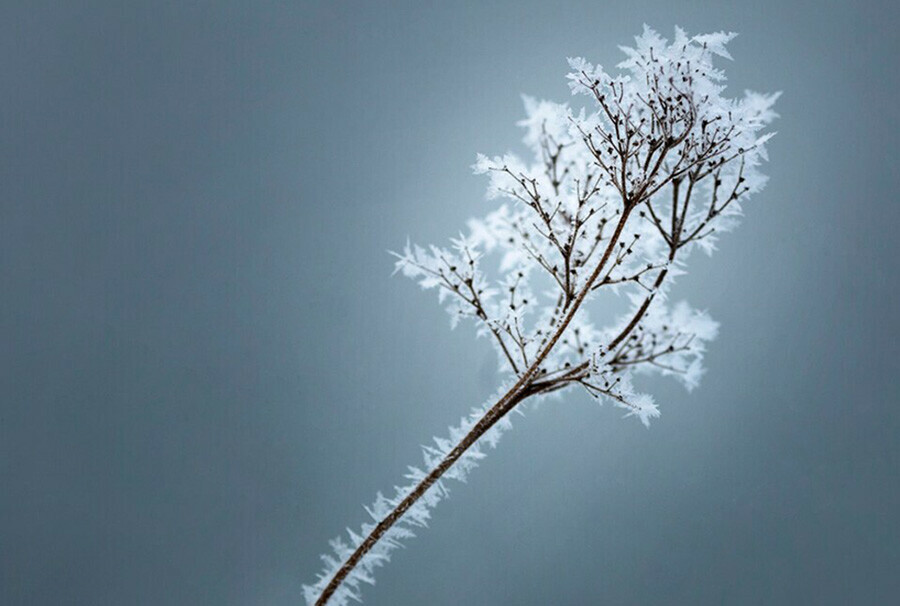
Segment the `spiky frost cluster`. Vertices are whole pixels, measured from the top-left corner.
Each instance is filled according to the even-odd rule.
[[[407,246],[396,262],[397,269],[427,288],[437,288],[455,324],[462,318],[473,318],[481,335],[490,336],[499,354],[502,372],[518,374],[528,367],[546,338],[588,281],[622,214],[634,210],[621,233],[609,263],[591,287],[592,299],[606,291],[628,295],[632,308],[619,321],[601,328],[589,320],[590,303],[584,306],[540,369],[540,376],[558,377],[574,368],[584,369],[573,382],[626,408],[645,423],[659,413],[650,399],[633,392],[631,377],[638,371],[677,376],[690,390],[699,382],[706,343],[716,336],[716,322],[682,302],[670,307],[666,295],[693,247],[712,253],[719,235],[736,227],[743,201],[766,184],[758,166],[766,158],[765,143],[771,135],[760,132],[776,115],[771,108],[778,96],[747,92],[740,100],[725,97],[724,73],[712,65],[716,56],[731,59],[725,47],[735,34],[719,33],[690,37],[678,28],[671,43],[647,27],[632,47],[621,47],[627,57],[614,76],[580,58],[569,59],[571,93],[589,97],[592,106],[575,111],[568,105],[525,97],[524,142],[531,152],[530,161],[511,154],[490,158],[479,154],[474,171],[489,175],[488,197],[502,199],[500,206],[483,218],[469,220],[468,231],[451,241],[451,248]],[[640,318],[621,342],[615,339],[638,314]]]
[[[438,292],[455,326],[460,319],[471,319],[496,348],[506,384],[526,376],[526,397],[546,395],[577,384],[593,396],[619,406],[646,425],[660,413],[652,397],[635,389],[633,379],[639,373],[671,374],[692,390],[701,378],[706,344],[716,336],[717,325],[706,313],[667,298],[673,278],[684,272],[684,261],[695,247],[711,254],[719,235],[736,227],[743,201],[763,188],[766,179],[759,171],[769,134],[761,132],[777,115],[771,110],[778,96],[747,92],[737,100],[725,96],[725,74],[713,65],[717,58],[731,59],[725,47],[735,34],[717,33],[690,37],[678,27],[671,43],[646,26],[633,47],[621,47],[626,56],[615,76],[579,58],[569,59],[571,93],[588,97],[588,107],[573,109],[568,105],[525,97],[524,142],[531,154],[530,161],[511,154],[497,157],[478,155],[474,171],[489,176],[488,197],[502,202],[484,218],[469,220],[468,229],[445,248],[407,245],[396,261],[396,270]],[[359,583],[372,582],[372,572],[414,527],[427,524],[430,510],[447,490],[439,480],[363,558],[328,602],[339,605],[358,598]],[[450,436],[424,448],[425,469],[410,468],[408,486],[397,487],[391,499],[380,495],[368,512],[375,523],[384,518],[450,451],[488,409],[488,403],[451,429]],[[348,530],[349,543],[337,538],[318,582],[304,589],[308,603],[313,604],[330,579],[375,526],[368,523],[359,534]],[[604,327],[593,324],[587,312],[605,292],[624,296],[630,310]],[[509,422],[503,418],[443,476],[461,480],[483,455],[480,443],[494,444]],[[556,345],[529,376],[536,358],[571,310],[578,309]],[[608,248],[611,252],[604,265],[599,262]]]

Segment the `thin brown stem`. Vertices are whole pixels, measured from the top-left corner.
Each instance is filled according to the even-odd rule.
[[[578,309],[591,290],[592,285],[604,268],[623,230],[634,204],[626,200],[622,214],[603,256],[552,336],[539,352],[534,360],[509,391],[500,398],[450,452],[366,537],[336,573],[316,602],[316,606],[324,606],[343,581],[378,541],[434,483],[438,481],[469,448],[495,424],[525,399],[533,394],[529,389],[533,377],[556,344],[574,317]]]

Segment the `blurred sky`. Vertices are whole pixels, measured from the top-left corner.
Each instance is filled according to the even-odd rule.
[[[673,381],[651,384],[663,415],[649,430],[578,393],[526,413],[472,477],[438,508],[432,526],[400,551],[365,595],[367,605],[723,604],[886,604],[900,601],[900,399],[898,327],[898,11],[897,2],[442,2],[31,2],[0,6],[0,604],[284,605],[301,603],[300,584],[313,581],[329,538],[365,520],[362,505],[400,481],[406,465],[419,462],[419,446],[495,390],[494,353],[465,325],[452,332],[433,295],[396,276],[388,253],[407,240],[444,243],[470,216],[487,212],[483,178],[469,174],[475,154],[520,150],[521,93],[567,100],[565,57],[577,54],[611,67],[645,21],[668,36],[676,24],[694,32],[737,30],[727,69],[732,89],[782,90],[767,189],[746,206],[747,219],[711,259],[697,255],[675,291],[722,322],[720,338],[711,345],[705,382],[690,396]]]

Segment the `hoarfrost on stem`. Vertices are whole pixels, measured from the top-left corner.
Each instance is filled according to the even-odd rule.
[[[600,401],[609,401],[646,426],[661,413],[653,398],[634,387],[635,377],[649,372],[678,378],[689,391],[699,385],[707,344],[716,337],[718,326],[706,313],[667,299],[674,278],[685,272],[685,261],[696,247],[710,255],[720,235],[736,227],[744,202],[767,182],[758,167],[767,159],[765,145],[773,133],[762,132],[776,116],[772,108],[779,95],[749,92],[737,99],[725,97],[725,74],[713,64],[717,58],[732,59],[726,47],[736,34],[722,32],[691,37],[678,27],[671,43],[646,26],[632,47],[620,47],[626,56],[615,76],[581,58],[569,58],[571,94],[587,98],[588,106],[574,110],[569,105],[523,97],[526,117],[519,122],[531,157],[478,155],[473,170],[488,177],[487,197],[502,202],[483,218],[473,219],[448,247],[407,245],[396,256],[396,270],[428,289],[436,289],[455,326],[461,320],[471,320],[497,350],[504,389],[449,430],[449,435],[423,447],[424,467],[409,467],[406,486],[396,487],[391,498],[380,494],[367,511],[373,522],[334,541],[317,582],[303,588],[308,604],[344,604],[358,598],[361,583],[373,583],[373,572],[414,529],[427,525],[432,507],[449,492],[444,480],[462,480],[509,426],[507,414],[526,399],[544,397],[578,385]],[[590,309],[604,293],[627,298],[628,312],[601,327],[590,318]]]

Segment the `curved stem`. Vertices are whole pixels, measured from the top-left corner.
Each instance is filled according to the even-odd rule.
[[[605,266],[623,230],[634,204],[626,202],[621,217],[600,261],[577,296],[551,338],[547,341],[534,360],[517,381],[485,414],[451,451],[368,535],[335,574],[316,602],[316,606],[324,606],[343,581],[375,544],[432,485],[439,480],[466,451],[495,424],[520,403],[535,393],[529,390],[533,377],[567,328]]]

